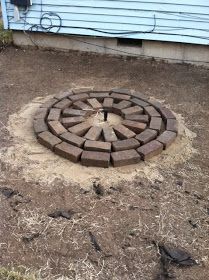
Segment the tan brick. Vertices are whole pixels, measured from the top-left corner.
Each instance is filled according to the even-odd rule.
[[[80,158],[83,151],[83,150],[79,148],[65,142],[63,142],[55,146],[54,151],[56,154],[70,160],[70,161],[74,162],[78,162]]]
[[[122,139],[126,139],[134,137],[136,134],[132,131],[123,125],[121,124],[119,125],[113,127],[113,128],[118,138],[124,140]]]
[[[38,120],[34,120],[33,123],[34,130],[36,134],[38,134],[44,131],[47,131],[48,129],[48,128],[47,124],[46,124],[44,119],[36,119]]]
[[[164,148],[165,149],[166,149],[175,141],[177,134],[175,132],[169,131],[164,131],[156,140],[163,144]]]
[[[127,117],[125,116],[129,115],[138,114],[142,114],[143,112],[143,108],[142,108],[139,106],[135,106],[131,107],[124,109],[121,111],[123,116]]]
[[[62,110],[70,106],[71,106],[72,102],[67,98],[66,98],[64,99],[63,99],[57,103],[52,107],[57,108]]]
[[[61,100],[70,96],[71,95],[73,95],[73,92],[70,90],[66,90],[68,91],[63,91],[53,97],[59,100]]]
[[[157,131],[158,133],[158,134],[162,131],[163,125],[163,123],[162,118],[156,117],[152,117],[150,123],[149,128]]]
[[[87,114],[87,112],[80,110],[69,108],[68,108],[64,110],[63,113],[63,117],[71,117],[82,116],[86,116]]]
[[[110,159],[110,153],[99,152],[91,151],[83,151],[81,158],[81,164],[87,166],[104,167],[106,168],[109,167]]]
[[[90,98],[92,99],[87,99],[88,104],[95,110],[101,109],[102,107],[101,103],[95,98]]]
[[[111,110],[109,109],[112,109],[113,103],[113,99],[111,98],[104,98],[103,107],[103,108]]]
[[[127,139],[113,142],[112,145],[113,151],[120,151],[134,149],[138,148],[140,145],[139,141],[138,141],[134,138],[129,138],[131,139]]]
[[[54,146],[60,143],[61,143],[61,139],[60,139],[54,135],[50,132],[49,131],[45,131],[43,132],[38,135],[38,139],[39,143],[52,150],[53,150]]]
[[[73,102],[80,101],[84,101],[89,98],[89,95],[86,93],[79,93],[81,94],[77,94],[69,96],[69,99]]]
[[[139,115],[135,114],[137,115],[127,115],[126,114],[125,119],[129,120],[136,121],[143,123],[148,123],[149,119],[149,116],[147,115]]]
[[[88,139],[89,140],[93,140],[95,141],[99,139],[102,132],[102,128],[100,127],[92,126],[94,127],[91,127],[85,135],[84,138]]]
[[[96,98],[98,101],[103,102],[104,98],[110,97],[109,96],[109,92],[93,92],[89,94],[90,98]]]
[[[54,98],[52,98],[48,100],[44,103],[40,105],[40,108],[50,108],[55,104],[59,101],[58,100]]]
[[[91,151],[106,152],[110,152],[111,150],[111,143],[108,142],[96,141],[87,140],[84,145],[84,149],[87,150]]]
[[[149,106],[149,103],[140,99],[136,98],[134,98],[130,100],[133,104],[137,105],[144,108],[144,107]]]
[[[176,119],[176,118],[172,111],[165,107],[160,107],[162,108],[159,108],[160,113],[161,113],[164,120],[171,119]]]
[[[60,118],[61,113],[61,109],[55,108],[51,108],[49,112],[49,114],[47,118],[48,121],[58,121]]]
[[[146,106],[144,109],[145,112],[151,117],[161,117],[160,113],[152,106]]]
[[[74,108],[79,110],[83,110],[87,113],[85,114],[89,114],[93,112],[93,108],[91,107],[87,104],[82,101],[78,101],[74,103],[73,106]]]
[[[116,104],[114,103],[112,107],[112,109],[113,113],[117,114],[121,114],[121,110],[126,108],[130,107],[132,103],[129,101],[123,100]]]
[[[65,128],[68,128],[80,123],[84,122],[85,120],[85,118],[81,116],[76,116],[78,117],[72,117],[62,118],[62,123]]]
[[[110,92],[118,93],[122,94],[131,95],[131,91],[129,89],[121,88],[114,88],[110,90],[112,91]]]
[[[127,150],[123,151],[113,152],[111,154],[111,158],[113,166],[116,167],[127,165],[134,164],[138,163],[140,160],[140,155],[136,152],[137,151],[133,149],[131,150]]]
[[[55,134],[56,136],[60,136],[58,135],[65,133],[63,132],[67,132],[67,131],[63,125],[58,121],[52,121],[48,122],[48,125],[53,134]]]
[[[48,112],[49,109],[47,108],[39,108],[35,113],[34,119],[36,120],[37,119],[46,119]]]
[[[155,140],[152,141],[138,148],[137,151],[141,156],[143,160],[147,160],[161,153],[163,149],[163,144],[162,144],[159,142]]]
[[[131,96],[124,94],[116,93],[114,92],[110,94],[110,97],[114,99],[116,101],[126,100],[130,100],[131,98]]]
[[[145,129],[147,125],[144,123],[142,123],[134,121],[129,120],[126,120],[122,121],[122,124],[127,127],[127,128],[131,130],[137,134],[145,130]]]
[[[166,128],[166,130],[176,132],[177,133],[178,132],[177,121],[176,119],[167,119]]]
[[[92,126],[88,123],[86,122],[82,122],[84,123],[81,123],[69,128],[68,130],[72,133],[74,133],[79,136],[83,136],[90,128]]]
[[[81,148],[83,145],[85,141],[85,139],[81,137],[69,132],[64,132],[66,133],[61,134],[60,137],[62,140],[68,143]]]
[[[157,131],[155,130],[150,129],[146,129],[135,137],[141,144],[145,144],[153,140],[157,137]]]
[[[110,142],[117,141],[118,139],[114,131],[111,127],[105,127],[107,128],[103,128],[103,133],[104,139],[106,142]]]

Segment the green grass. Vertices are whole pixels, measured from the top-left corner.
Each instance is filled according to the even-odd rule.
[[[6,46],[10,44],[11,44],[12,40],[12,31],[4,30],[3,25],[3,24],[0,20],[0,46]]]
[[[36,278],[34,274],[27,273],[27,272],[23,267],[19,267],[19,268],[15,270],[16,269],[9,269],[4,267],[0,267],[0,280],[36,280]]]

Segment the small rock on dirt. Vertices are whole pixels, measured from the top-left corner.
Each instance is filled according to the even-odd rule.
[[[69,210],[58,209],[53,212],[48,214],[49,217],[54,218],[58,218],[60,217],[70,220],[75,213],[73,210],[69,209]]]

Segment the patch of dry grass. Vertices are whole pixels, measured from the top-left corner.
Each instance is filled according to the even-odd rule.
[[[16,269],[12,268],[11,269],[3,267],[0,267],[0,279],[3,280],[38,280],[35,275],[28,272],[25,268],[21,267],[20,267]]]

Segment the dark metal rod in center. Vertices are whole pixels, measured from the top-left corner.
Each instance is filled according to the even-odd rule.
[[[102,111],[104,112],[104,121],[107,121],[108,113],[108,111],[106,110]]]

